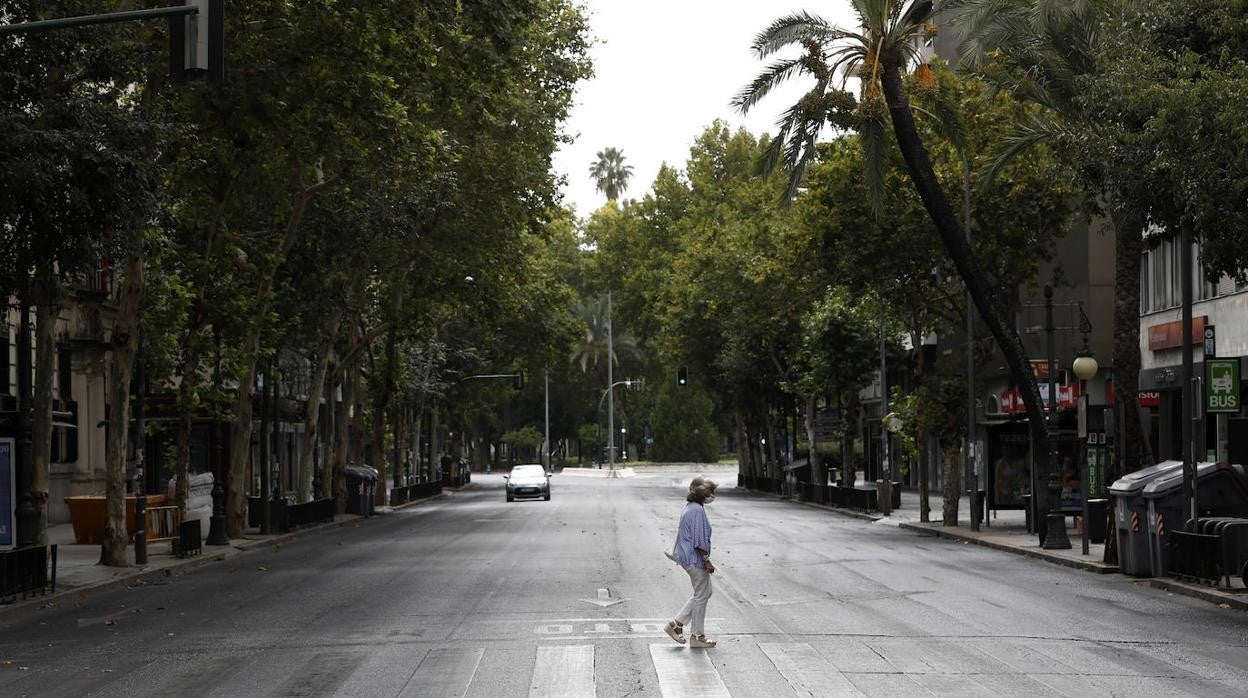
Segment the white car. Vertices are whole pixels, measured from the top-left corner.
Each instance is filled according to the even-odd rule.
[[[546,501],[550,501],[550,479],[541,465],[537,464],[529,464],[514,466],[509,475],[505,475],[506,501],[511,502],[518,498],[541,498]]]

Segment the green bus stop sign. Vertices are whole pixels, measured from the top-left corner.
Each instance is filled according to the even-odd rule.
[[[1241,392],[1239,359],[1205,359],[1205,407],[1207,412],[1239,412],[1241,407]]]

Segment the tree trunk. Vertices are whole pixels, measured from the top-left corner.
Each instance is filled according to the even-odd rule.
[[[1026,350],[1013,323],[1006,322],[965,237],[965,233],[936,177],[927,151],[917,130],[901,74],[902,57],[899,52],[894,52],[882,61],[882,78],[884,97],[888,105],[895,135],[910,177],[951,259],[965,284],[978,311],[1001,351],[1011,376],[1018,388],[1026,408],[1035,455],[1047,464],[1051,447],[1050,438],[1036,378],[1028,361]],[[1047,490],[1041,487],[1039,492],[1032,493],[1043,506],[1047,506]]]
[[[189,496],[188,468],[190,456],[190,444],[193,413],[198,399],[199,375],[202,341],[201,328],[203,320],[198,304],[188,330],[188,334],[183,353],[183,362],[180,382],[177,393],[177,402],[179,421],[177,451],[174,464],[175,478],[175,501],[185,521]]]
[[[745,428],[743,414],[738,410],[734,412],[734,419],[736,435],[736,443],[738,459],[738,473],[746,477],[751,478],[756,476],[751,467],[748,448],[748,434]]]
[[[357,321],[351,320],[348,333],[347,354],[351,357],[342,367],[342,400],[336,405],[335,424],[335,442],[332,465],[332,493],[337,502],[338,514],[346,513],[346,467],[352,456],[352,417],[351,412],[355,402],[356,372],[354,366],[357,361],[356,350],[359,339],[359,329]]]
[[[335,341],[339,331],[343,310],[341,306],[336,306],[325,319],[322,327],[315,366],[309,382],[309,391],[304,411],[304,434],[300,452],[300,479],[298,489],[299,501],[305,502],[320,493],[312,493],[314,461],[321,401]]]
[[[272,259],[257,269],[255,295],[258,301],[242,345],[247,364],[240,380],[237,400],[238,438],[233,443],[231,451],[230,478],[227,507],[227,530],[231,538],[241,534],[246,518],[245,476],[250,455],[252,424],[251,388],[254,381],[263,319],[268,314],[272,304],[271,293],[277,269],[295,242],[306,207],[316,193],[335,184],[337,180],[323,180],[296,195],[282,238]]]
[[[337,404],[338,368],[332,366],[328,372],[323,390],[327,398],[324,410],[325,424],[325,435],[323,439],[324,446],[320,466],[320,491],[318,495],[320,499],[329,499],[334,497],[333,463],[336,461],[338,428]]]
[[[823,461],[817,450],[816,414],[817,404],[817,394],[812,392],[805,395],[805,417],[804,421],[809,450],[809,462],[814,483],[818,485],[827,485],[827,477]]]
[[[1117,453],[1107,478],[1110,483],[1153,462],[1152,446],[1144,433],[1138,397],[1141,362],[1139,344],[1140,279],[1145,221],[1141,212],[1116,205],[1111,196],[1110,206],[1115,232],[1115,296],[1113,330],[1113,385],[1117,416],[1123,438],[1115,438]],[[1109,564],[1118,564],[1115,515],[1114,506],[1107,508],[1107,534],[1103,560]]]
[[[959,456],[960,450],[957,442],[950,442],[942,446],[941,459],[943,478],[943,496],[942,519],[943,525],[957,527],[958,519],[961,489],[961,465]]]
[[[252,391],[255,381],[258,346],[258,332],[244,351],[246,358],[243,372],[240,377],[236,400],[236,436],[231,442],[230,464],[227,495],[227,532],[230,539],[241,537],[246,525],[247,502],[246,491],[248,464],[250,460],[253,425],[253,400]]]
[[[109,373],[109,393],[111,408],[108,424],[108,440],[106,452],[106,521],[101,550],[100,564],[110,566],[125,566],[129,565],[126,548],[128,541],[125,512],[126,482],[126,458],[129,440],[130,402],[130,388],[135,358],[139,348],[140,313],[145,284],[142,229],[138,228],[129,235],[130,252],[125,259],[118,311],[114,320],[110,340],[112,363]]]
[[[917,439],[919,447],[919,478],[919,489],[920,521],[926,523],[930,521],[931,510],[930,505],[930,488],[931,448],[928,442],[929,437],[925,430],[919,429]]]
[[[1154,462],[1150,444],[1144,434],[1138,397],[1141,361],[1139,343],[1140,274],[1142,261],[1144,218],[1141,212],[1115,206],[1112,212],[1116,238],[1115,261],[1115,287],[1113,360],[1113,375],[1115,399],[1121,415],[1125,438],[1119,449],[1122,457],[1115,459],[1115,471],[1110,481]]]
[[[35,278],[36,330],[35,382],[33,388],[33,470],[31,484],[32,505],[35,512],[35,527],[34,540],[36,545],[47,545],[48,510],[53,429],[53,382],[57,366],[56,337],[55,331],[61,305],[60,284],[54,273],[50,260],[42,260],[38,265]],[[61,394],[61,399],[66,400],[69,396]]]

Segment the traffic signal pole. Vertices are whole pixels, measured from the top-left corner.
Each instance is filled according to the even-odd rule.
[[[158,18],[190,16],[199,13],[199,7],[194,5],[168,7],[126,11],[112,13],[100,14],[0,25],[0,36],[15,34],[57,30],[78,27]]]

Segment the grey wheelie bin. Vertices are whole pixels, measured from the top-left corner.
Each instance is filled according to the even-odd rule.
[[[1188,516],[1183,495],[1183,475],[1181,467],[1151,479],[1143,488],[1142,497],[1147,507],[1147,524],[1144,528],[1148,539],[1148,558],[1153,577],[1167,575],[1170,551],[1168,531],[1184,530]],[[1199,517],[1248,517],[1248,483],[1242,466],[1223,463],[1206,462],[1197,465],[1197,508]]]
[[[368,466],[356,465],[348,465],[346,469],[347,498],[346,509],[347,513],[370,516],[374,513],[374,503],[373,496],[377,483],[378,475],[376,470]]]
[[[1177,472],[1181,474],[1182,465],[1181,461],[1166,461],[1126,475],[1113,483],[1109,489],[1115,511],[1115,524],[1121,573],[1139,576],[1152,575],[1147,528],[1147,504],[1143,496],[1143,489],[1155,479],[1167,474]]]

